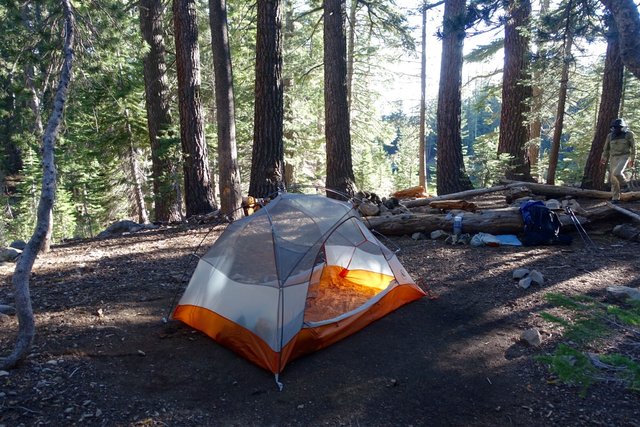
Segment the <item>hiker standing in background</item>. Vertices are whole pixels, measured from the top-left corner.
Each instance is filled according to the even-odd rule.
[[[616,118],[611,125],[611,132],[607,135],[601,161],[603,165],[609,160],[609,170],[612,194],[612,203],[618,203],[620,199],[621,186],[626,185],[624,171],[627,165],[633,167],[636,152],[635,141],[633,132],[629,131],[626,122],[621,118]]]

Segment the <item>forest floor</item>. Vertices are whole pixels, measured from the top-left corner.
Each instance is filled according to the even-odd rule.
[[[37,258],[30,285],[38,332],[30,355],[18,368],[0,373],[0,427],[47,425],[118,426],[467,426],[577,425],[640,426],[640,393],[626,388],[623,382],[613,379],[597,382],[586,389],[560,381],[536,356],[550,354],[566,339],[561,328],[545,320],[541,312],[558,310],[545,297],[549,292],[590,296],[604,302],[607,285],[640,286],[639,244],[620,240],[610,234],[613,222],[586,229],[599,248],[586,248],[576,233],[571,246],[473,248],[447,245],[442,241],[416,240],[402,236],[386,242],[401,249],[398,255],[405,268],[429,291],[429,296],[405,306],[337,344],[289,363],[280,378],[285,388],[279,392],[272,376],[200,333],[174,321],[162,322],[195,267],[194,250],[209,247],[221,231],[206,225],[167,227],[114,238],[76,241],[54,246],[51,252]],[[592,353],[622,352],[640,361],[640,347],[632,332],[618,331],[588,345]],[[545,285],[521,289],[511,277],[516,268],[536,269],[544,275]],[[0,304],[14,304],[10,280],[14,265],[0,266]],[[12,348],[18,324],[14,315],[0,327],[0,348],[3,353]],[[532,347],[519,340],[523,330],[537,327],[542,333],[542,346]]]

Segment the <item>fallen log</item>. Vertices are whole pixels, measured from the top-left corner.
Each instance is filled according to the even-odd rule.
[[[631,218],[635,221],[640,222],[640,215],[637,214],[629,210],[623,208],[617,205],[615,205],[609,202],[606,202],[607,206]]]
[[[509,188],[508,184],[499,186],[463,191],[464,192],[453,193],[436,197],[402,201],[402,204],[408,208],[423,206],[427,206],[434,201],[451,200],[471,198],[476,196],[505,190]]]
[[[571,196],[579,198],[611,199],[612,195],[610,191],[605,191],[586,189],[564,186],[559,186],[535,183],[515,181],[506,181],[508,187],[521,186],[526,187],[536,194],[540,195],[556,197]],[[621,193],[621,201],[629,201],[640,200],[640,192]]]
[[[453,227],[453,216],[440,214],[404,214],[404,215],[369,217],[363,219],[368,227],[385,235],[403,235],[418,232],[429,233],[436,230],[450,231]],[[485,210],[475,213],[463,212],[462,232],[473,234],[480,232],[492,234],[516,234],[523,230],[524,224],[518,208],[503,208],[505,209]]]
[[[436,201],[429,202],[429,207],[434,209],[449,210],[455,209],[459,210],[475,212],[477,210],[477,206],[473,203],[469,202],[465,200],[440,200]]]

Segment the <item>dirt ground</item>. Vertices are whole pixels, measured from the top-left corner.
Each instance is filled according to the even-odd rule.
[[[58,245],[36,261],[31,286],[38,331],[31,354],[18,368],[0,374],[0,426],[294,426],[502,426],[575,425],[640,426],[640,396],[617,383],[598,383],[580,398],[580,388],[560,383],[534,356],[551,352],[562,338],[561,331],[541,318],[539,313],[550,308],[543,295],[548,292],[589,295],[604,299],[605,288],[612,285],[639,286],[639,244],[619,240],[609,233],[614,223],[587,230],[600,249],[587,249],[576,234],[572,246],[477,248],[447,245],[442,241],[393,238],[387,244],[401,248],[398,256],[407,269],[431,295],[404,307],[329,348],[291,362],[282,375],[283,391],[278,391],[272,374],[255,366],[200,333],[176,322],[162,322],[186,285],[186,280],[195,267],[194,250],[211,245],[221,230],[206,225],[169,227],[101,240],[85,240]],[[513,270],[524,267],[542,272],[546,284],[522,290],[512,278]],[[10,279],[14,265],[0,266],[0,304],[13,304]],[[18,324],[14,316],[0,327],[0,348],[6,353],[13,345]],[[543,345],[538,348],[525,345],[519,339],[523,330],[534,327],[542,329]],[[615,338],[601,342],[594,352],[611,350],[620,344]]]

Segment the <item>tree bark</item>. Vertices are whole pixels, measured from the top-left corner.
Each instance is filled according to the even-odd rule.
[[[16,309],[19,323],[19,331],[13,351],[7,357],[0,359],[0,369],[12,368],[25,357],[33,341],[35,334],[35,325],[29,287],[31,272],[39,249],[46,236],[55,194],[56,182],[56,174],[54,154],[55,144],[62,120],[68,89],[72,76],[74,37],[75,25],[73,11],[69,0],[61,0],[64,16],[64,32],[63,63],[58,86],[53,103],[53,109],[43,136],[43,155],[42,164],[43,168],[42,189],[40,200],[38,207],[36,228],[17,263],[12,282],[14,288]]]
[[[209,12],[215,80],[216,116],[218,128],[218,152],[219,174],[220,207],[222,213],[232,220],[239,219],[243,214],[241,209],[242,199],[241,181],[237,158],[235,111],[232,65],[228,33],[227,11],[226,0],[209,0]]]
[[[582,188],[603,189],[606,170],[606,164],[601,164],[601,159],[607,134],[610,130],[610,124],[618,116],[623,87],[624,66],[620,57],[618,37],[614,22],[610,22],[609,30],[607,34],[607,47],[603,75],[602,89],[595,131],[590,150],[585,166],[582,182]]]
[[[530,161],[526,147],[529,137],[527,124],[527,114],[529,110],[527,103],[532,95],[529,72],[529,38],[527,34],[531,11],[531,5],[529,0],[509,0],[507,4],[504,49],[505,49],[502,94],[502,101],[498,150],[498,154],[506,153],[511,156],[509,168],[505,171],[505,175],[508,179],[531,180]]]
[[[426,2],[423,1],[422,8],[422,26],[421,39],[422,43],[421,48],[421,87],[420,110],[419,141],[419,185],[423,187],[428,193],[428,188],[426,168],[427,167],[425,146],[426,140],[426,44],[427,36],[426,38],[427,10]]]
[[[638,8],[633,0],[600,0],[611,12],[615,20],[616,26],[620,35],[620,53],[623,63],[633,74],[636,78],[640,79],[640,14]]]
[[[258,17],[256,47],[256,69],[255,92],[254,127],[251,176],[248,194],[258,198],[272,196],[284,188],[284,148],[283,139],[284,97],[282,70],[283,65],[282,52],[282,21],[283,15],[282,0],[258,0]]]
[[[176,167],[170,156],[169,151],[175,140],[171,135],[172,119],[169,101],[169,92],[166,71],[163,22],[164,8],[162,0],[140,0],[139,8],[141,33],[149,49],[144,58],[144,74],[147,121],[151,150],[152,173],[154,200],[154,216],[156,221],[167,222],[181,221],[181,215],[176,193],[173,189],[172,172]]]
[[[364,221],[368,228],[373,229],[385,235],[400,235],[411,234],[415,232],[431,232],[437,230],[451,231],[453,226],[453,219],[443,214],[408,214],[383,217],[367,217]],[[522,231],[524,226],[523,220],[518,208],[504,208],[506,209],[484,210],[476,213],[466,212],[462,213],[463,218],[462,227],[463,232],[472,234],[482,232],[493,234],[514,234]]]
[[[461,122],[461,87],[463,56],[463,47],[465,35],[464,25],[465,21],[466,4],[465,0],[446,0],[443,21],[443,41],[437,113],[437,190],[440,195],[472,189],[472,184],[466,173],[462,153]]]
[[[197,4],[195,0],[173,0],[173,7],[176,53],[176,64],[178,80],[178,93],[180,116],[181,141],[183,153],[184,187],[186,210],[187,216],[211,213],[216,209],[213,194],[207,148],[204,131],[204,121],[200,89],[201,85],[197,19]]]
[[[569,73],[569,65],[572,60],[571,53],[573,42],[573,29],[571,25],[571,13],[573,13],[572,0],[569,0],[566,10],[566,21],[563,50],[563,59],[560,83],[559,96],[553,135],[549,157],[549,162],[546,183],[550,185],[554,185],[557,166],[559,158],[559,153],[565,112],[565,108],[567,96]]]
[[[346,49],[345,16],[345,0],[325,0],[324,5],[324,97],[325,105],[326,171],[326,185],[329,197],[338,198],[349,197],[355,194],[356,190],[355,179],[353,171],[350,134],[350,119],[347,88]]]

